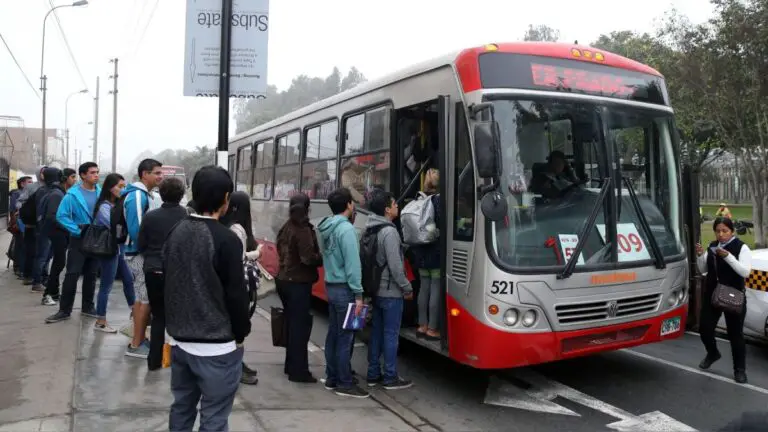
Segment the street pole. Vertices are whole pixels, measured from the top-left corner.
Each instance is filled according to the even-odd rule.
[[[40,89],[42,93],[42,128],[41,151],[42,149],[41,165],[46,165],[47,149],[46,119],[47,90],[47,76],[41,75],[41,87]]]
[[[222,9],[220,55],[220,70],[218,124],[217,166],[227,169],[228,153],[229,115],[230,71],[231,34],[232,26],[231,20],[232,12],[233,0],[222,0]]]
[[[117,171],[117,123],[118,101],[118,58],[115,58],[109,61],[114,63],[114,73],[111,77],[113,80],[113,90],[110,92],[113,96],[113,119],[112,142],[112,171],[113,173]]]
[[[44,74],[45,44],[45,35],[47,19],[51,13],[60,8],[67,7],[73,7],[84,6],[88,4],[88,0],[80,0],[67,5],[60,5],[52,7],[45,15],[43,21],[41,52],[41,63],[40,72],[42,99],[42,140],[41,144],[42,148],[42,164],[47,164],[47,153],[46,113],[47,103],[47,78]]]
[[[100,94],[99,85],[99,76],[96,79],[96,88],[94,100],[94,119],[93,142],[93,160],[95,161],[97,158],[98,134],[99,105],[99,92]]]

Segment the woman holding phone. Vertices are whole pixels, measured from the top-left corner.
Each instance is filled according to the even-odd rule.
[[[748,246],[736,237],[732,219],[719,217],[712,223],[716,238],[705,251],[701,244],[696,244],[697,266],[700,272],[706,276],[700,314],[700,337],[708,353],[698,366],[702,369],[709,369],[721,356],[715,340],[715,329],[723,311],[713,306],[711,299],[717,285],[721,284],[729,286],[744,292],[746,288],[745,282],[751,271],[751,252]],[[745,343],[743,331],[744,320],[746,315],[746,301],[741,312],[737,314],[725,312],[725,320],[733,358],[734,380],[739,383],[747,383],[745,368]]]

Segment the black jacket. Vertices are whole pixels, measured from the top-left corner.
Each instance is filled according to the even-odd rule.
[[[44,210],[44,214],[40,215],[42,218],[42,230],[41,232],[48,236],[59,235],[66,235],[68,232],[58,225],[56,218],[56,213],[65,194],[64,188],[58,182],[44,187],[45,193],[42,198],[44,202],[42,206]]]
[[[708,248],[707,253],[707,275],[705,285],[709,298],[717,286],[718,282],[723,284],[740,290],[745,292],[745,278],[736,273],[724,259],[716,256]],[[737,261],[744,243],[739,238],[735,238],[724,247]],[[710,243],[709,248],[717,247],[718,241]]]
[[[163,203],[161,207],[146,213],[142,221],[138,237],[138,247],[144,258],[144,272],[161,272],[163,268],[162,255],[162,249],[167,237],[171,230],[178,222],[187,217],[187,210],[178,204],[167,203]]]
[[[251,330],[248,293],[246,289],[242,262],[243,250],[240,240],[231,230],[215,219],[192,215],[179,222],[170,232],[163,248],[163,257],[165,280],[164,292],[167,332],[174,340],[185,342],[208,343],[242,342]]]

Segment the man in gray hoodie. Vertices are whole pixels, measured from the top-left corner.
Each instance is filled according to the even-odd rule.
[[[392,221],[398,217],[399,212],[398,205],[392,194],[381,190],[373,191],[368,207],[374,214],[370,216],[365,229],[379,227],[377,235],[376,264],[382,268],[378,291],[373,300],[373,311],[372,326],[369,344],[367,380],[369,388],[380,384],[387,390],[405,389],[412,386],[412,382],[400,377],[397,372],[397,355],[401,323],[405,299],[410,301],[413,297],[413,290],[405,272],[403,252],[400,235]],[[379,361],[382,354],[384,359],[383,372]]]

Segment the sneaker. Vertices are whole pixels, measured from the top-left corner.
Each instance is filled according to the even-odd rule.
[[[125,353],[125,355],[130,357],[146,359],[149,353],[149,347],[147,342],[145,339],[138,347],[134,347],[129,343]]]
[[[41,305],[50,306],[55,306],[59,303],[51,297],[53,296],[47,295],[46,295],[42,298],[41,303]]]
[[[360,398],[367,398],[371,395],[368,392],[355,385],[351,386],[353,387],[347,388],[335,388],[335,394],[341,396],[345,397]]]
[[[332,382],[326,381],[328,380],[324,378],[320,380],[323,383],[326,390],[335,390],[337,386],[337,384]]]
[[[409,388],[413,385],[412,381],[408,380],[398,377],[394,382],[388,383],[383,383],[383,388],[387,390],[396,390]]]
[[[81,316],[84,316],[94,318],[99,318],[99,317],[95,309],[93,308],[85,310],[81,310]]]
[[[375,387],[383,382],[381,377],[379,377],[374,379],[368,378],[367,379],[367,386],[370,388]]]
[[[25,278],[22,283],[24,286],[28,286],[33,285],[33,283],[32,279],[28,278]]]
[[[53,315],[52,315],[45,319],[45,323],[49,324],[51,323],[55,323],[66,320],[70,319],[70,314],[65,313],[61,311],[58,311],[58,312]]]
[[[117,330],[106,324],[95,323],[94,328],[95,331],[98,331],[112,334],[117,333]]]
[[[45,291],[45,287],[41,284],[33,284],[31,288],[31,292],[36,293],[40,293]]]
[[[715,355],[717,356],[712,356],[708,355],[703,359],[699,365],[699,368],[705,370],[710,368],[713,363],[714,363],[721,358],[721,354],[719,353]]]
[[[746,374],[744,370],[735,370],[734,373],[734,378],[735,382],[742,384],[746,384],[747,382],[747,378]]]
[[[256,375],[244,374],[242,374],[241,377],[240,382],[241,384],[250,385],[257,385],[258,383],[258,379]]]

